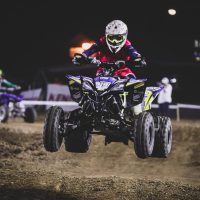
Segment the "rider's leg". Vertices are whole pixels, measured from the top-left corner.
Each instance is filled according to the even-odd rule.
[[[130,70],[132,69],[127,68],[123,68],[118,70],[117,69],[114,73],[114,76],[118,76],[122,78],[128,78],[126,77],[130,78],[128,77],[132,78],[136,79],[136,78],[135,74]]]

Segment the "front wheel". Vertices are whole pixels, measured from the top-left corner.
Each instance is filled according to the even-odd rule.
[[[168,157],[169,152],[170,153],[172,145],[172,127],[170,118],[165,116],[159,116],[160,125],[159,123],[160,128],[156,134],[155,139],[155,143],[154,150],[152,156],[153,157],[157,157],[164,158]]]
[[[43,134],[43,141],[45,149],[50,152],[55,152],[59,150],[61,146],[63,140],[64,128],[64,112],[62,108],[58,106],[51,106],[47,111],[45,119]]]
[[[134,147],[136,155],[140,158],[145,158],[150,157],[153,151],[155,135],[154,121],[153,117],[150,113],[146,112],[144,112],[138,115],[136,126],[136,132],[134,142]]]
[[[8,121],[9,115],[9,107],[7,105],[4,105],[0,106],[0,122],[5,123]]]

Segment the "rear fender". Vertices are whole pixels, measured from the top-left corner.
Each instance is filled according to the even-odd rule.
[[[131,107],[137,105],[137,104],[142,102],[144,97],[145,87],[145,85],[146,79],[136,79],[138,80],[133,79],[131,80],[129,80],[125,85],[124,90],[127,94],[127,107]]]

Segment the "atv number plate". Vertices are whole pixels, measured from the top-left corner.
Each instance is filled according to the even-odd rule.
[[[102,82],[97,82],[95,83],[96,85],[97,90],[102,91],[108,88],[111,83],[110,82],[100,81]]]

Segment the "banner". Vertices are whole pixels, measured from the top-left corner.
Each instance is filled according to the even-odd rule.
[[[46,100],[49,101],[72,101],[69,89],[67,85],[55,84],[48,84],[47,92],[47,96]],[[68,107],[70,106],[62,106],[62,108],[66,111],[68,111],[73,110],[77,108],[77,106],[72,105],[72,106]],[[46,106],[47,109],[50,106]]]
[[[53,84],[48,84],[47,91],[47,96],[46,100],[49,101],[71,101],[70,93],[69,89],[67,85]]]
[[[24,98],[26,100],[39,100],[42,89],[40,87],[39,89],[35,89],[24,91],[21,92],[21,94]]]

